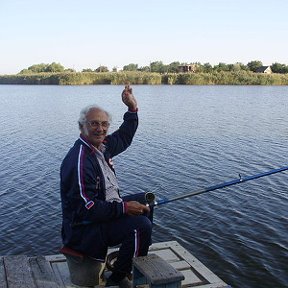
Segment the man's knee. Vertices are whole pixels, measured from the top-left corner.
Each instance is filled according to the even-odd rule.
[[[144,233],[150,236],[151,236],[152,232],[152,224],[150,220],[145,216],[141,216],[143,215],[139,216],[136,216],[138,221],[139,221],[139,227],[138,227],[142,233]]]

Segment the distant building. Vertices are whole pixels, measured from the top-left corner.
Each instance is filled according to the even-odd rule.
[[[270,66],[262,66],[258,68],[256,68],[258,69],[254,72],[259,73],[271,74],[272,72],[272,70]]]
[[[180,65],[178,66],[178,70],[180,73],[187,72],[195,73],[197,69],[197,65],[195,64],[188,64],[184,65]]]

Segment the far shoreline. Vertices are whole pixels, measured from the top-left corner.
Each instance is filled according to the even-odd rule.
[[[234,71],[228,72],[224,71],[216,72],[200,72],[165,73],[133,71],[121,71],[119,72],[63,72],[57,73],[47,72],[28,74],[0,75],[0,84],[25,85],[122,85],[129,81],[133,85],[279,85],[288,85],[288,74],[281,74],[275,73],[269,74],[261,73],[257,73],[249,71]]]

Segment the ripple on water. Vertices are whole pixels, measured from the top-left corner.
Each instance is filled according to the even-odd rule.
[[[255,87],[137,86],[140,97],[141,108],[139,112],[141,119],[138,131],[131,147],[114,160],[122,194],[133,193],[140,191],[155,190],[156,196],[169,198],[230,180],[251,175],[285,165],[287,161],[287,87]],[[12,86],[0,85],[0,114],[1,128],[0,211],[1,215],[0,234],[1,254],[56,254],[61,244],[61,211],[59,189],[59,169],[62,159],[78,136],[77,120],[80,108],[93,102],[108,103],[109,110],[115,118],[112,126],[117,128],[123,118],[118,103],[111,95],[118,95],[119,86],[56,87]],[[288,214],[287,172],[285,172],[167,204],[155,209],[154,242],[177,240],[212,270],[233,287],[282,288],[287,287],[287,263],[288,255],[287,230]]]

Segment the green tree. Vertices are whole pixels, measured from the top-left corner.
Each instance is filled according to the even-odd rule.
[[[166,73],[168,70],[168,66],[163,64],[162,61],[157,61],[150,63],[150,72]]]
[[[30,70],[26,68],[24,69],[23,69],[17,74],[31,74],[34,73]]]
[[[250,69],[247,67],[248,66],[240,62],[237,62],[233,65],[236,65],[240,67],[240,70],[248,71]]]
[[[81,72],[92,72],[94,71],[90,68],[86,68],[81,70],[83,71]]]
[[[205,73],[209,73],[213,71],[213,68],[211,64],[209,63],[205,63],[202,65],[200,65],[199,70],[205,72]]]
[[[39,64],[35,64],[31,66],[30,66],[26,69],[21,70],[19,74],[27,74],[27,73],[31,74],[35,73],[52,72],[62,72],[65,70],[64,65],[63,67],[60,63],[56,63],[54,62],[50,64],[45,64],[43,63]]]
[[[229,70],[227,71],[235,71],[233,72],[240,71],[241,70],[241,66],[240,63],[235,63],[233,64],[229,64],[227,65]]]
[[[56,63],[54,62],[50,64],[46,67],[44,72],[63,72],[65,70],[64,65],[63,67],[60,63]]]
[[[284,74],[288,73],[288,66],[284,64],[282,64],[275,62],[277,63],[273,63],[271,66],[272,71],[275,73],[279,73]]]
[[[218,72],[223,71],[229,71],[229,66],[226,64],[222,62],[218,63],[220,64],[214,66],[213,69]]]
[[[99,66],[96,70],[95,68],[95,72],[109,72],[109,69],[105,66]]]
[[[68,69],[64,69],[64,72],[73,73],[77,72],[75,71],[77,70],[70,68],[66,68]]]
[[[136,64],[130,63],[130,64],[123,66],[123,71],[137,71],[138,69],[138,64]]]
[[[138,67],[138,71],[145,72],[150,72],[150,66],[143,66],[139,68]]]
[[[255,71],[262,66],[263,66],[262,62],[258,60],[253,60],[255,61],[252,61],[248,63],[247,64],[248,69],[253,72],[257,72]]]
[[[42,63],[40,64],[35,64],[29,67],[28,66],[28,70],[29,70],[34,73],[36,73],[47,72],[45,71],[47,67],[50,64],[46,64]]]
[[[170,73],[176,73],[180,70],[179,69],[180,62],[176,61],[171,63],[170,63],[167,68],[167,72]]]

